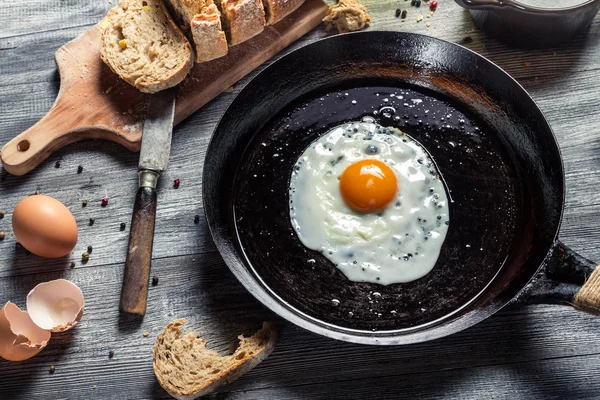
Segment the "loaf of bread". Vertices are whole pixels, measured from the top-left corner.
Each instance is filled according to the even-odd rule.
[[[190,44],[168,13],[161,0],[121,0],[118,5],[109,10],[101,25],[101,58],[111,69],[123,79],[143,92],[154,93],[177,85],[184,79],[193,65],[193,56]]]
[[[169,323],[158,337],[153,349],[154,361],[153,366],[156,377],[161,386],[172,396],[180,400],[191,400],[211,393],[219,387],[233,381],[256,366],[268,356],[273,350],[277,336],[275,329],[271,324],[265,322],[260,330],[250,337],[239,336],[239,345],[233,354],[226,356],[221,356],[216,352],[206,348],[206,340],[200,338],[198,334],[194,332],[183,334],[181,330],[186,321],[179,319]]]
[[[266,16],[266,25],[272,25],[278,22],[285,17],[294,11],[298,8],[303,4],[304,0],[263,0],[264,7]]]
[[[216,0],[216,3],[222,15],[222,20],[227,36],[230,45],[233,46],[241,43],[257,35],[263,31],[266,23],[264,7],[261,0]]]
[[[172,11],[177,22],[180,23],[184,31],[192,41],[195,47],[195,59],[197,63],[201,63],[225,56],[228,52],[227,40],[221,24],[221,15],[218,9],[212,0],[167,0],[167,4]]]

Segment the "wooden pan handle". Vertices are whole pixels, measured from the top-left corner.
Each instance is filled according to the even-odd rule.
[[[150,273],[157,203],[156,182],[160,174],[150,171],[140,171],[140,186],[136,196],[132,218],[128,248],[124,273],[123,283],[120,301],[120,311],[125,313],[143,316],[146,311],[148,288]]]
[[[574,306],[583,311],[596,315],[600,315],[600,268],[596,267],[596,268],[589,277],[574,298]]]

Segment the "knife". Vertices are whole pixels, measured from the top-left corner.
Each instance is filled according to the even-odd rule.
[[[168,166],[175,109],[176,89],[170,89],[153,94],[150,98],[147,115],[144,123],[138,169],[139,187],[136,195],[130,229],[129,241],[120,300],[120,312],[144,316],[146,309],[154,234],[157,199],[156,187],[160,175]]]

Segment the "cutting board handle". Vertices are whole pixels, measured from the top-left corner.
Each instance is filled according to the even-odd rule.
[[[107,139],[117,142],[134,151],[138,151],[143,119],[147,102],[147,96],[129,87],[114,74],[109,69],[101,60],[99,54],[100,26],[97,24],[56,51],[55,58],[60,77],[60,89],[54,104],[46,115],[34,125],[14,138],[2,148],[0,155],[5,170],[14,175],[22,175],[30,171],[42,162],[58,149],[77,141],[87,139]]]
[[[1,150],[2,162],[5,170],[14,175],[22,175],[33,169],[52,154],[57,149],[77,141],[93,137],[93,134],[86,125],[78,125],[76,121],[82,116],[70,114],[69,121],[65,121],[65,114],[61,103],[57,102],[48,113],[37,123],[8,142]]]

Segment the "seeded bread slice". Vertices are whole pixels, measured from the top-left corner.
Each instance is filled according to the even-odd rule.
[[[170,16],[161,0],[121,0],[119,4],[109,11],[101,24],[101,58],[110,68],[124,80],[143,92],[154,93],[177,85],[184,79],[193,65],[193,58],[190,44]]]
[[[179,319],[169,323],[158,337],[154,346],[154,372],[161,386],[173,397],[180,400],[191,400],[211,393],[220,386],[230,383],[252,369],[267,357],[272,351],[276,342],[277,334],[272,324],[265,322],[260,330],[250,337],[239,336],[239,345],[233,354],[226,356],[221,356],[216,352],[206,348],[206,340],[199,338],[198,334],[194,332],[182,333],[181,328],[187,321]]]
[[[263,0],[263,4],[265,9],[266,19],[266,25],[272,25],[278,22],[298,8],[303,4],[304,0]]]
[[[263,31],[266,23],[264,7],[261,0],[216,0],[216,3],[222,15],[222,21],[230,45],[233,46],[241,43],[257,35]]]
[[[173,12],[177,21],[182,24],[184,31],[193,42],[195,46],[196,62],[201,63],[225,56],[228,52],[227,40],[221,24],[221,15],[213,0],[168,0],[168,4]]]

